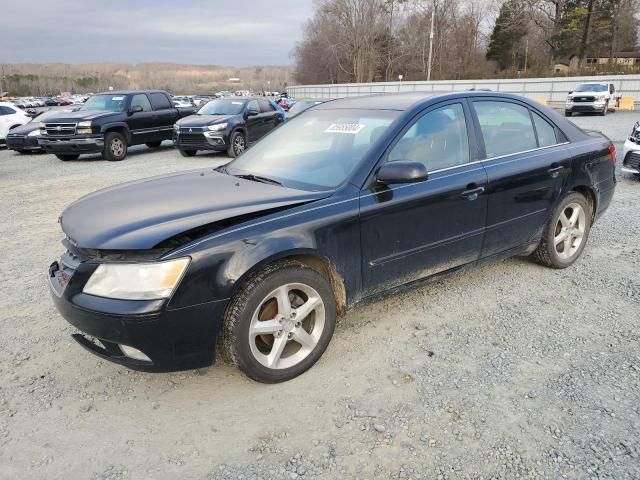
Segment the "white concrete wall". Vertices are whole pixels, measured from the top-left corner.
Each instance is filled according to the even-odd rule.
[[[623,95],[635,97],[636,105],[640,104],[640,75],[614,75],[606,76],[563,77],[530,79],[468,80],[434,81],[429,82],[425,81],[384,82],[374,83],[350,84],[304,85],[291,86],[286,90],[291,97],[302,99],[329,99],[365,95],[412,91],[439,92],[463,91],[473,89],[485,89],[522,95],[534,99],[544,98],[550,103],[559,105],[565,101],[568,91],[573,90],[580,82],[593,81],[613,83],[617,91]]]

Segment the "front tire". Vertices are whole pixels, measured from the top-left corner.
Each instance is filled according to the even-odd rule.
[[[243,133],[238,130],[231,135],[230,140],[230,144],[227,151],[229,157],[234,158],[238,156],[243,153],[246,148],[246,139]]]
[[[184,157],[192,157],[196,155],[197,151],[198,150],[187,150],[179,149],[180,154]]]
[[[606,116],[608,112],[608,102],[606,102],[602,112],[601,111],[601,116]]]
[[[570,111],[565,110],[565,117],[570,117],[572,116],[572,112]]]
[[[335,301],[330,284],[320,273],[298,262],[283,261],[272,264],[250,279],[234,297],[226,311],[223,328],[223,340],[225,352],[234,364],[250,378],[263,383],[276,383],[289,380],[303,373],[316,363],[326,349],[334,332],[337,315]]]
[[[575,192],[571,192],[559,203],[544,230],[541,241],[537,248],[532,255],[533,259],[541,264],[552,268],[561,269],[572,265],[581,255],[585,247],[590,232],[592,216],[592,209],[590,204],[582,194]]]
[[[57,154],[55,155],[59,160],[66,161],[76,160],[79,158],[79,154]]]
[[[122,133],[116,132],[108,132],[105,138],[105,144],[103,152],[103,157],[109,161],[121,161],[126,157],[128,148],[126,137]]]

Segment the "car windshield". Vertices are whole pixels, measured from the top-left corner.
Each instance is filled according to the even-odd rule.
[[[213,100],[204,105],[197,113],[201,115],[236,115],[242,113],[246,101],[226,100]]]
[[[578,92],[605,92],[608,90],[608,86],[603,84],[582,84],[575,90]]]
[[[110,94],[103,94],[101,95],[95,95],[90,97],[83,105],[80,110],[84,111],[88,110],[97,111],[95,110],[118,112],[124,111],[126,100],[126,95]]]
[[[225,168],[230,175],[252,175],[270,178],[288,187],[306,190],[323,190],[335,188],[349,178],[352,173],[361,162],[371,146],[387,129],[400,112],[384,110],[318,110],[314,109],[282,125],[245,152]]]

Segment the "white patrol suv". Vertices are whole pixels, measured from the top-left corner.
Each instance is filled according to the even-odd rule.
[[[597,112],[604,116],[609,111],[615,109],[616,102],[620,95],[615,92],[615,88],[612,83],[600,82],[587,82],[579,85],[574,91],[570,92],[567,98],[565,108],[565,116],[570,116],[574,113],[591,112]]]

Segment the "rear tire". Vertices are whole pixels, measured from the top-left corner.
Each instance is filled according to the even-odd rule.
[[[179,149],[180,154],[184,157],[192,157],[196,155],[197,151],[198,150],[187,150]]]
[[[570,111],[566,111],[565,109],[565,117],[570,117],[572,116],[572,112]]]
[[[76,160],[79,158],[79,154],[56,154],[55,156],[59,159],[63,161],[67,161]]]
[[[316,363],[326,349],[334,332],[336,320],[336,304],[330,284],[320,273],[298,262],[285,260],[268,266],[250,279],[234,297],[227,308],[223,326],[223,343],[225,352],[232,362],[251,379],[265,383],[276,383],[289,380],[303,373]]]
[[[147,142],[146,145],[147,147],[152,148],[157,148],[161,146],[162,141],[156,141],[152,142]]]
[[[548,267],[559,269],[570,267],[581,255],[587,242],[592,222],[592,206],[583,195],[574,191],[563,198],[554,211],[545,228],[539,245],[532,254],[532,258],[537,262]]]
[[[110,132],[106,134],[103,154],[103,158],[109,161],[121,161],[126,157],[128,148],[125,136],[119,132]]]

